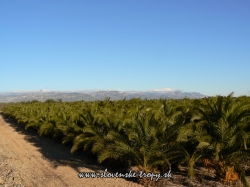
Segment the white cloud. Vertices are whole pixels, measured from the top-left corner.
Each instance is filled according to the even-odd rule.
[[[159,89],[153,89],[152,91],[166,92],[169,92],[178,91],[178,90],[170,88],[163,88]]]

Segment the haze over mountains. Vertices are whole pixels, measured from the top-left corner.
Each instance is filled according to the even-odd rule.
[[[11,102],[30,101],[34,100],[45,101],[48,99],[52,99],[56,100],[60,99],[63,101],[78,101],[82,100],[87,101],[104,100],[106,98],[110,98],[110,100],[118,100],[126,98],[127,100],[133,98],[150,99],[181,99],[186,97],[191,98],[201,98],[206,96],[202,94],[197,92],[184,92],[175,90],[165,89],[162,90],[158,89],[159,90],[145,91],[122,91],[112,90],[106,91],[102,90],[86,91],[77,91],[73,92],[67,91],[69,92],[63,91],[26,91],[28,92],[21,91],[0,93],[0,102]]]

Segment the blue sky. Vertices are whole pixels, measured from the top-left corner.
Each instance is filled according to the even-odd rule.
[[[227,95],[234,90],[236,96],[250,94],[250,1],[245,0],[237,1],[233,0],[207,1],[194,0],[184,1],[160,0],[156,1],[148,0],[48,0],[9,0],[0,2],[0,92],[19,90],[81,90],[99,89],[104,90],[112,89],[119,90],[148,90],[166,88],[198,92],[207,95]]]

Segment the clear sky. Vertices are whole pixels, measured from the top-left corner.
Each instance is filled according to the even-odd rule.
[[[244,0],[154,0],[26,0],[1,0],[0,8],[0,92],[19,90],[39,90],[43,89],[52,90],[89,90],[94,89],[107,90],[111,89],[118,90],[147,90],[169,88],[190,92],[199,92],[206,95],[227,95],[234,90],[236,96],[250,94],[250,0]]]

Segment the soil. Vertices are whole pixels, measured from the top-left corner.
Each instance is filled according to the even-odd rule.
[[[98,164],[93,156],[85,152],[74,154],[70,154],[70,146],[64,146],[46,137],[40,136],[33,130],[25,130],[24,127],[5,117],[0,114],[0,186],[10,187],[92,187],[101,187],[105,186],[110,187],[142,187],[134,178],[134,180],[122,178],[79,178],[78,176],[79,172],[91,172],[102,173],[107,168],[109,172],[114,173],[121,170],[116,171],[108,166]],[[219,181],[214,180],[213,172],[206,171],[205,168],[197,168],[198,178],[194,181],[189,181],[186,176],[187,175],[186,168],[180,168],[180,172],[172,172],[172,178],[162,179],[157,182],[152,182],[150,186],[165,187],[177,187],[188,186],[192,187],[205,186],[217,187],[230,186],[224,184]],[[242,186],[241,184],[237,184],[237,186]]]

